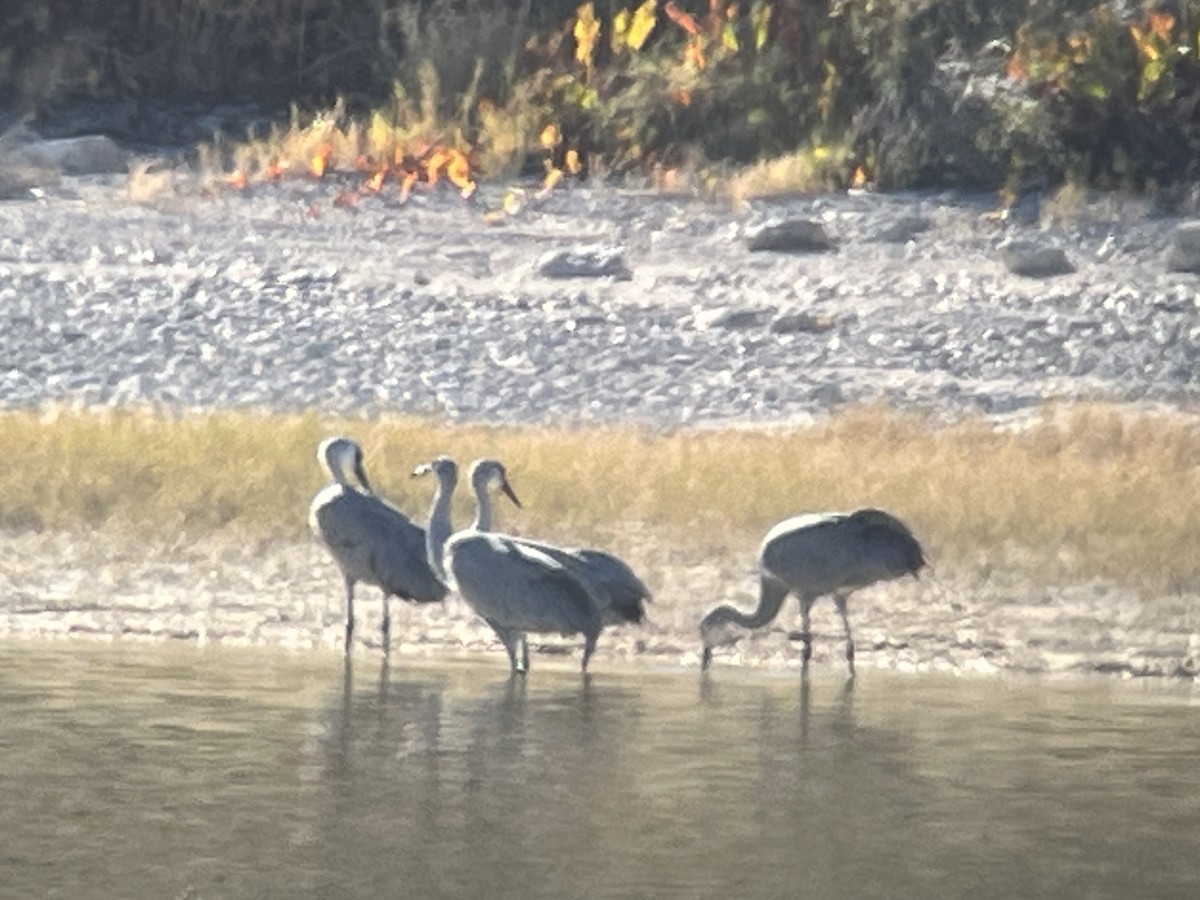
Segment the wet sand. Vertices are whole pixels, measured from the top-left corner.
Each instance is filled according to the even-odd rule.
[[[281,647],[340,655],[344,626],[342,580],[322,547],[314,542],[261,541],[247,544],[216,536],[181,547],[153,546],[104,533],[28,533],[7,536],[8,552],[0,566],[0,638],[65,638]],[[1141,599],[1132,591],[1099,582],[1055,587],[1038,586],[1013,575],[938,571],[857,592],[850,601],[860,677],[873,669],[970,674],[1106,675],[1200,679],[1200,595],[1170,595]],[[752,545],[744,556],[660,546],[643,537],[615,546],[656,592],[646,624],[606,630],[592,665],[593,672],[625,667],[699,670],[699,617],[718,601],[753,608],[757,583]],[[500,674],[507,668],[503,649],[486,625],[453,594],[446,604],[418,607],[393,600],[392,659],[469,656],[490,659]],[[733,665],[799,672],[798,607],[790,599],[774,623],[715,653],[714,674]],[[845,672],[840,623],[830,601],[813,607],[814,670]],[[380,655],[380,592],[361,585],[358,592],[356,656]],[[557,636],[532,637],[533,667],[577,668],[581,641]]]

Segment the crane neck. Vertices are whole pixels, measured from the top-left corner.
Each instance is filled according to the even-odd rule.
[[[353,489],[355,487],[347,476],[339,459],[336,457],[324,460],[326,470],[333,483],[336,483],[344,487]]]
[[[486,532],[491,530],[492,524],[492,502],[488,484],[486,479],[473,479],[473,487],[477,503],[477,512],[471,528],[476,531]]]
[[[707,640],[707,634],[725,624],[733,624],[748,629],[760,628],[770,623],[778,614],[788,593],[787,586],[771,578],[763,577],[760,581],[760,595],[758,605],[749,615],[730,605],[722,605],[709,612],[702,620],[700,630]]]
[[[458,477],[452,473],[438,473],[438,482],[430,510],[426,534],[426,550],[430,565],[441,580],[446,581],[444,558],[445,545],[453,533],[452,518],[452,500]]]

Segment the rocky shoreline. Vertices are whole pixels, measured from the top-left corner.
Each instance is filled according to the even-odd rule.
[[[0,206],[0,407],[150,407],[171,411],[233,408],[368,415],[407,414],[494,424],[636,423],[657,428],[792,425],[862,402],[1003,421],[1057,402],[1104,400],[1194,415],[1200,395],[1200,279],[1177,264],[1191,239],[1188,224],[1131,199],[1042,206],[1037,222],[995,215],[993,198],[942,195],[799,197],[730,210],[690,198],[596,188],[562,189],[538,201],[532,189],[486,186],[468,203],[447,191],[335,204],[346,180],[298,181],[213,192],[180,175],[148,190],[125,174],[62,176]],[[319,546],[233,543],[153,550],[97,534],[12,534],[0,578],[0,635],[162,639],[336,649],[342,631],[339,580]],[[1200,670],[1200,596],[1139,598],[1103,583],[1052,588],[952,573],[863,592],[852,604],[862,669],[1051,674],[1093,672],[1195,678]],[[715,601],[754,604],[752,557],[712,561],[631,540],[623,550],[658,594],[649,626],[603,637],[597,668],[625,661],[688,667],[699,664],[695,622]],[[394,654],[496,651],[489,631],[454,600],[446,609],[400,611]],[[795,612],[787,608],[777,623],[716,660],[785,669],[799,667],[798,651],[787,640]],[[813,222],[827,246],[763,248],[765,227]],[[841,666],[836,624],[817,615],[816,665]],[[379,604],[365,591],[361,635],[377,636]],[[506,192],[526,204],[518,213],[494,216]],[[550,640],[546,652],[576,652],[572,643]]]

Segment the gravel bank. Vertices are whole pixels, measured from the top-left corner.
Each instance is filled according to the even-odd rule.
[[[1051,400],[1097,399],[1194,408],[1200,388],[1200,278],[1168,271],[1164,259],[1179,220],[1149,217],[1135,202],[1077,210],[1075,227],[1039,229],[990,220],[991,199],[908,196],[821,197],[755,205],[740,215],[685,199],[610,192],[564,191],[496,225],[486,224],[481,207],[500,205],[499,190],[466,204],[450,192],[416,196],[408,205],[367,197],[351,209],[332,204],[338,184],[289,182],[204,198],[172,195],[148,204],[132,203],[122,177],[66,178],[39,199],[0,203],[0,401],[9,408],[58,403],[119,406],[146,403],[175,408],[241,407],[357,413],[403,412],[485,422],[643,422],[661,426],[798,422],[863,401],[987,416],[1019,413]],[[541,255],[581,244],[618,248],[631,277],[557,279],[538,274]],[[792,218],[817,219],[837,246],[822,253],[751,253],[746,240],[762,225]],[[1004,244],[1012,239],[1062,249],[1076,270],[1050,279],[1015,275],[1006,266]]]

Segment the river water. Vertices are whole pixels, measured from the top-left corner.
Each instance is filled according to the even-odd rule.
[[[723,668],[707,676],[670,669],[597,673],[589,680],[544,662],[526,681],[511,680],[498,660],[453,660],[436,665],[360,656],[349,670],[329,654],[73,642],[6,642],[0,652],[0,898],[742,897],[887,898],[1200,898],[1200,694],[1194,687],[1142,686],[1108,680],[1045,682],[862,674],[852,688],[831,675],[800,680]]]

